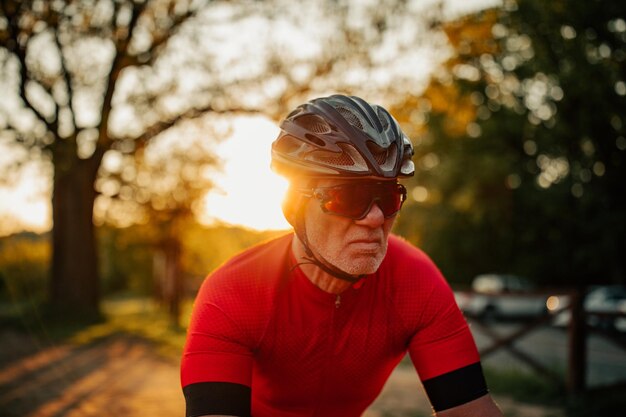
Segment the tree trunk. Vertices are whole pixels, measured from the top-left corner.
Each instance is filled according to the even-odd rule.
[[[77,160],[71,167],[61,166],[55,161],[55,172],[53,188],[52,207],[53,226],[52,231],[52,269],[50,287],[50,304],[54,310],[74,317],[89,318],[98,316],[100,312],[99,305],[100,298],[95,231],[93,223],[93,209],[96,194],[94,188],[96,171],[91,160]]]

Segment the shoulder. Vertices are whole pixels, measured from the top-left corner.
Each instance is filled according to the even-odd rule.
[[[257,299],[272,292],[277,286],[290,266],[288,262],[292,238],[291,233],[257,245],[233,257],[205,278],[198,295],[199,300],[214,303],[221,306],[233,303],[241,305],[247,301]]]
[[[431,258],[423,251],[401,237],[393,234],[389,236],[387,255],[381,267],[382,270],[393,274],[395,281],[405,282],[409,284],[417,282],[423,285],[434,285],[445,281],[440,271]]]
[[[437,305],[444,306],[454,302],[453,294],[448,283],[437,266],[425,252],[398,236],[392,234],[389,239],[387,255],[379,271],[379,276],[385,288],[385,291],[392,300],[396,310],[408,321],[415,325],[427,317],[422,314]]]
[[[196,298],[190,327],[206,329],[206,327],[218,328],[222,338],[225,334],[247,346],[255,346],[261,338],[274,306],[274,301],[282,282],[288,275],[291,235],[287,235],[255,246],[235,256],[205,278]]]

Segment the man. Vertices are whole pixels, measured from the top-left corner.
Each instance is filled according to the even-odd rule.
[[[424,253],[389,232],[406,196],[406,190],[396,180],[413,175],[412,145],[388,111],[357,98],[337,95],[309,101],[295,110],[281,124],[282,131],[272,147],[272,167],[291,181],[283,212],[296,232],[247,250],[229,261],[206,279],[196,299],[181,366],[181,376],[188,417],[215,415],[267,417],[325,416],[360,416],[374,400],[395,367],[408,351],[438,417],[493,417],[502,415],[488,394],[474,341],[449,287],[439,271]]]

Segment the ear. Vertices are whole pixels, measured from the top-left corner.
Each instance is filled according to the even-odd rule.
[[[288,190],[284,199],[282,203],[282,210],[285,218],[292,227],[295,227],[296,219],[296,214],[301,204],[306,204],[305,198],[300,192],[294,191],[293,185],[291,185]]]
[[[295,228],[297,214],[303,204],[307,204],[310,199],[307,197],[303,196],[302,192],[296,190],[299,188],[307,188],[314,187],[315,181],[311,179],[300,178],[291,182],[284,199],[282,203],[282,210],[286,220],[288,221],[291,226]]]

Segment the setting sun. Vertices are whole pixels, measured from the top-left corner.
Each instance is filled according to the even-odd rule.
[[[280,207],[287,187],[287,181],[270,170],[270,153],[271,143],[278,135],[278,128],[271,120],[260,117],[238,117],[233,120],[233,132],[231,137],[219,146],[217,153],[224,162],[223,171],[214,176],[216,189],[208,193],[205,199],[203,214],[200,219],[203,223],[210,224],[216,221],[262,230],[273,229],[286,229],[290,227],[284,218]]]
[[[216,187],[208,193],[204,199],[201,212],[198,216],[201,223],[208,225],[218,222],[260,230],[277,230],[291,228],[282,215],[281,203],[287,188],[287,181],[270,170],[271,143],[278,135],[278,127],[270,120],[262,116],[248,117],[233,117],[232,124],[232,135],[217,146],[216,153],[223,163],[221,171],[211,175]],[[50,191],[50,184],[46,181],[41,181],[41,172],[34,173],[27,170],[28,175],[23,175],[14,187],[0,187],[0,218],[5,217],[0,232],[5,235],[24,229],[41,232],[50,229],[50,204],[46,196]]]

